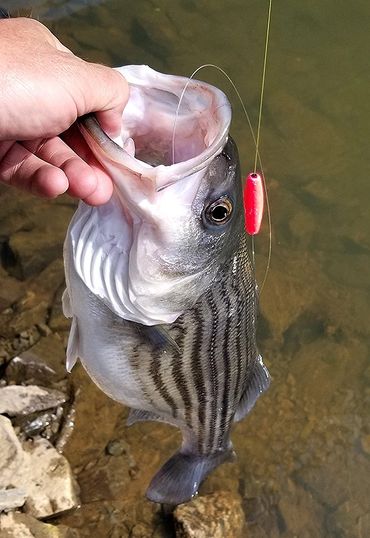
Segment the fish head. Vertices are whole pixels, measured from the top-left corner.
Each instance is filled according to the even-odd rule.
[[[212,284],[220,267],[236,253],[243,227],[242,197],[238,151],[228,132],[231,119],[231,108],[226,96],[218,89],[201,82],[158,73],[145,66],[129,66],[121,70],[130,83],[130,98],[123,115],[121,136],[113,142],[104,132],[93,117],[84,118],[80,125],[84,137],[97,158],[110,175],[114,184],[114,195],[109,203],[97,208],[89,208],[82,203],[77,216],[70,228],[74,252],[75,268],[88,287],[116,313],[125,319],[148,325],[171,323],[190,307]]]

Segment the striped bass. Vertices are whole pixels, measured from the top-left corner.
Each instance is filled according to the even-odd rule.
[[[257,289],[245,234],[239,159],[236,145],[229,135],[231,108],[226,96],[218,89],[202,82],[158,73],[146,66],[127,66],[119,69],[130,84],[130,97],[122,118],[122,131],[119,139],[112,141],[101,129],[93,116],[80,119],[80,130],[95,156],[109,173],[114,183],[114,195],[104,206],[90,207],[81,201],[69,227],[64,247],[66,289],[63,299],[64,314],[72,320],[67,352],[67,367],[70,371],[78,357],[95,383],[109,396],[131,408],[128,425],[145,420],[158,420],[181,428],[183,438],[182,446],[153,477],[146,496],[154,502],[179,504],[193,497],[203,479],[216,467],[233,456],[230,434],[232,423],[241,419],[250,411],[258,397],[269,386],[269,375],[256,346]]]

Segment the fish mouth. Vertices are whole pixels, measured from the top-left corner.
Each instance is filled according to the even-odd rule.
[[[83,135],[96,157],[103,165],[109,163],[111,167],[121,167],[136,175],[147,178],[153,182],[156,190],[160,190],[168,185],[203,169],[220,153],[227,140],[231,119],[231,108],[228,99],[221,90],[198,80],[159,73],[147,66],[125,66],[117,69],[128,81],[130,89],[130,96],[122,117],[121,135],[113,140],[102,130],[95,117],[90,114],[79,119],[78,125]]]

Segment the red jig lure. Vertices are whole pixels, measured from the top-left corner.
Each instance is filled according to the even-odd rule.
[[[263,182],[262,177],[256,172],[248,174],[243,194],[245,221],[245,229],[249,235],[255,235],[259,232],[263,215],[264,201]]]

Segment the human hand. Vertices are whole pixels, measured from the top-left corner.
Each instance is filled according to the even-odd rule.
[[[83,199],[89,204],[98,205],[109,201],[113,188],[111,180],[91,154],[82,137],[72,125],[78,117],[94,111],[103,129],[111,136],[119,135],[122,112],[128,98],[128,86],[121,74],[105,66],[89,63],[77,57],[68,49],[42,24],[32,19],[17,18],[0,20],[0,92],[2,107],[0,118],[0,181],[7,183],[46,197],[54,197],[66,191],[71,195]]]

